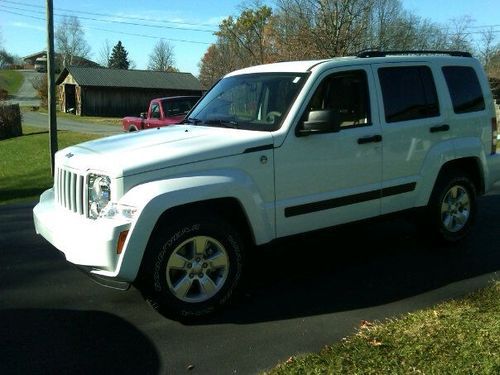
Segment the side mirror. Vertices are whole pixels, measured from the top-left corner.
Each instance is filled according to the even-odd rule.
[[[340,131],[340,118],[337,112],[333,110],[328,109],[326,110],[317,110],[309,112],[307,120],[303,121],[301,128],[300,127],[298,131],[298,135],[305,136],[313,134],[323,133],[338,132]]]
[[[147,115],[147,113],[145,112],[141,112],[140,114],[140,118],[145,119],[146,119]]]

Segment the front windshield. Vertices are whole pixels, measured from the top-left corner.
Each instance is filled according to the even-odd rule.
[[[296,97],[306,78],[304,73],[258,73],[228,77],[221,80],[207,93],[189,115],[186,121],[197,125],[228,127],[241,129],[267,131],[279,129],[284,118]]]

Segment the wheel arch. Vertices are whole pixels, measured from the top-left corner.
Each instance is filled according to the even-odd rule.
[[[115,273],[117,277],[132,281],[137,275],[145,251],[152,237],[159,226],[170,220],[175,220],[181,215],[196,215],[213,213],[224,218],[231,225],[236,226],[244,240],[251,244],[260,244],[268,242],[274,239],[274,206],[267,205],[259,194],[258,189],[250,184],[250,179],[236,171],[233,175],[187,176],[142,184],[130,190],[120,201],[124,204],[139,207],[140,212],[131,228]]]
[[[435,186],[436,182],[445,175],[450,173],[454,173],[458,174],[462,172],[469,178],[470,178],[476,189],[478,195],[484,194],[485,188],[484,179],[484,175],[480,160],[476,157],[465,157],[449,161],[442,166],[436,178],[434,185]]]
[[[250,243],[255,244],[255,237],[253,229],[250,224],[249,218],[240,201],[233,197],[224,197],[192,202],[169,208],[163,212],[156,222],[150,237],[153,237],[155,231],[161,226],[181,215],[185,216],[194,215],[212,215],[214,214],[221,217],[236,227],[242,235],[245,241],[250,241]]]

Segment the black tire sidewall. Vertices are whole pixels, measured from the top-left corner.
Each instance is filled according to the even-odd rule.
[[[185,319],[205,316],[215,311],[227,303],[235,292],[242,276],[243,266],[243,244],[237,232],[228,224],[224,221],[219,219],[194,219],[191,221],[185,220],[173,226],[158,228],[147,250],[143,279],[147,298],[153,307],[166,316]],[[173,295],[168,286],[166,275],[166,268],[169,258],[178,245],[195,236],[206,236],[214,238],[224,246],[229,259],[229,272],[224,286],[212,297],[206,301],[198,303],[191,303],[182,301]]]

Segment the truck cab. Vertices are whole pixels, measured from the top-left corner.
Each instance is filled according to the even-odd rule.
[[[146,129],[155,128],[180,123],[188,112],[196,103],[201,98],[198,96],[178,96],[174,97],[169,97],[159,98],[151,100],[148,110],[148,112],[141,113],[139,117],[125,117],[122,121],[123,130],[126,132],[132,132]]]

